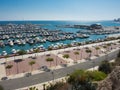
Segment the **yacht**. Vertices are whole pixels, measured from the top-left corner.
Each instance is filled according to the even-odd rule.
[[[14,45],[13,41],[9,39],[8,42],[9,45],[12,46]]]
[[[12,49],[12,53],[14,54],[18,52],[14,49]]]

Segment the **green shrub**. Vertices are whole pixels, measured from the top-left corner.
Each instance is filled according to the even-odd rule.
[[[93,81],[99,81],[105,79],[107,76],[108,75],[103,72],[99,71],[87,71],[81,70],[77,70],[71,74],[70,75],[69,79],[68,77],[68,82],[74,81],[76,77],[83,76],[86,78],[88,78],[92,80]]]
[[[85,71],[83,70],[78,70],[74,71],[74,72],[70,74],[70,76],[75,77],[82,75],[85,75]]]
[[[100,71],[105,72],[103,73],[107,74],[111,73],[112,69],[111,64],[107,61],[103,61],[100,65],[98,69]]]
[[[34,87],[30,87],[29,90],[38,90],[38,88]]]
[[[108,76],[106,74],[100,71],[87,71],[86,73],[91,80],[94,81],[99,81],[104,79]]]
[[[78,70],[76,71],[70,75],[69,79],[68,77],[68,82],[71,86],[72,90],[96,90],[96,86],[91,82],[91,80],[85,71],[81,70]]]

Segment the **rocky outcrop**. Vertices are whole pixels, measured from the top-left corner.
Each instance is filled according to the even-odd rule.
[[[108,76],[107,78],[99,83],[98,86],[97,90],[120,90],[120,66],[117,66]]]

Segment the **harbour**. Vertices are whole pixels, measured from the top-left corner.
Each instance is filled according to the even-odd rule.
[[[8,54],[13,54],[21,50],[25,50],[27,53],[32,52],[33,52],[34,49],[38,48],[42,51],[46,51],[47,50],[51,47],[57,48],[63,46],[65,47],[66,45],[74,43],[82,43],[90,41],[102,40],[105,39],[108,35],[113,34],[120,33],[120,24],[112,21],[108,21],[90,22],[85,22],[59,21],[10,21],[12,22],[5,21],[1,21],[0,24],[0,53],[1,55]],[[105,30],[100,29],[96,30],[97,29],[91,30],[87,30],[86,26],[87,27],[91,25],[94,25],[94,23],[100,23],[102,27],[103,26]]]

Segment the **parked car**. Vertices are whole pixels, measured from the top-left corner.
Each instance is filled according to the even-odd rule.
[[[62,67],[67,67],[67,64],[61,64]]]
[[[23,76],[28,77],[32,75],[33,74],[29,73],[25,73],[25,75]]]
[[[32,59],[36,59],[38,57],[32,57]]]
[[[9,78],[5,77],[2,77],[1,80],[7,80]]]
[[[46,56],[50,56],[50,54],[46,54]]]
[[[52,71],[46,66],[41,66],[40,69],[44,71],[48,72]]]

